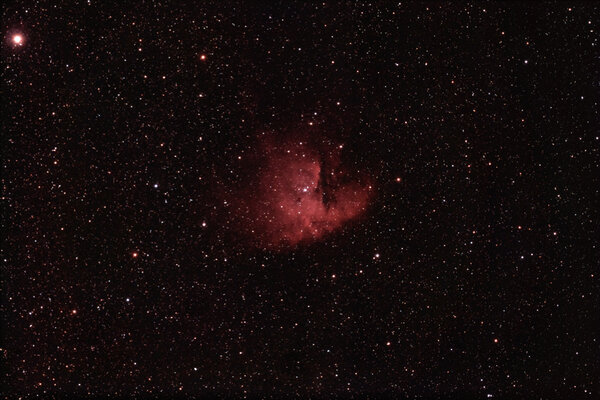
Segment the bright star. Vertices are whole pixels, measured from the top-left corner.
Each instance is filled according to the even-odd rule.
[[[12,41],[14,45],[20,46],[23,44],[24,40],[23,36],[20,34],[16,34],[12,36]]]

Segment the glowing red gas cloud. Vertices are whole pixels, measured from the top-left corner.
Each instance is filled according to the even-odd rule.
[[[341,228],[344,224],[364,212],[372,191],[372,185],[349,179],[346,173],[340,166],[338,154],[342,147],[319,148],[320,152],[305,142],[288,142],[284,144],[266,146],[253,191],[254,203],[248,209],[251,231],[260,246],[267,247],[290,245],[313,241]]]

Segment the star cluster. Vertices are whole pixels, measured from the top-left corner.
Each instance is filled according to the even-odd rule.
[[[255,2],[204,1],[186,5],[162,2],[88,2],[9,2],[4,6],[2,162],[2,323],[3,393],[10,398],[409,398],[598,398],[599,322],[600,153],[598,7],[580,2],[527,3]]]

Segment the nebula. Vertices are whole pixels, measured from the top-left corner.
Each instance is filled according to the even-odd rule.
[[[341,146],[328,149],[316,148],[304,142],[288,142],[284,144],[266,146],[260,168],[255,181],[253,205],[248,207],[250,217],[251,231],[258,244],[263,247],[271,247],[309,242],[322,238],[326,235],[339,229],[346,223],[364,212],[372,191],[372,186],[363,182],[359,184],[359,179],[351,180],[345,170],[340,166],[339,153]]]

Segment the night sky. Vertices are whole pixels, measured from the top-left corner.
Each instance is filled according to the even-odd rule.
[[[175,397],[468,399],[473,398],[597,399],[600,394],[600,266],[600,73],[599,8],[593,3],[490,3],[320,2],[200,2],[190,7],[158,1],[100,3],[88,0],[69,6],[40,2],[10,2],[4,6],[2,56],[2,327],[3,393],[9,398],[171,398]]]

